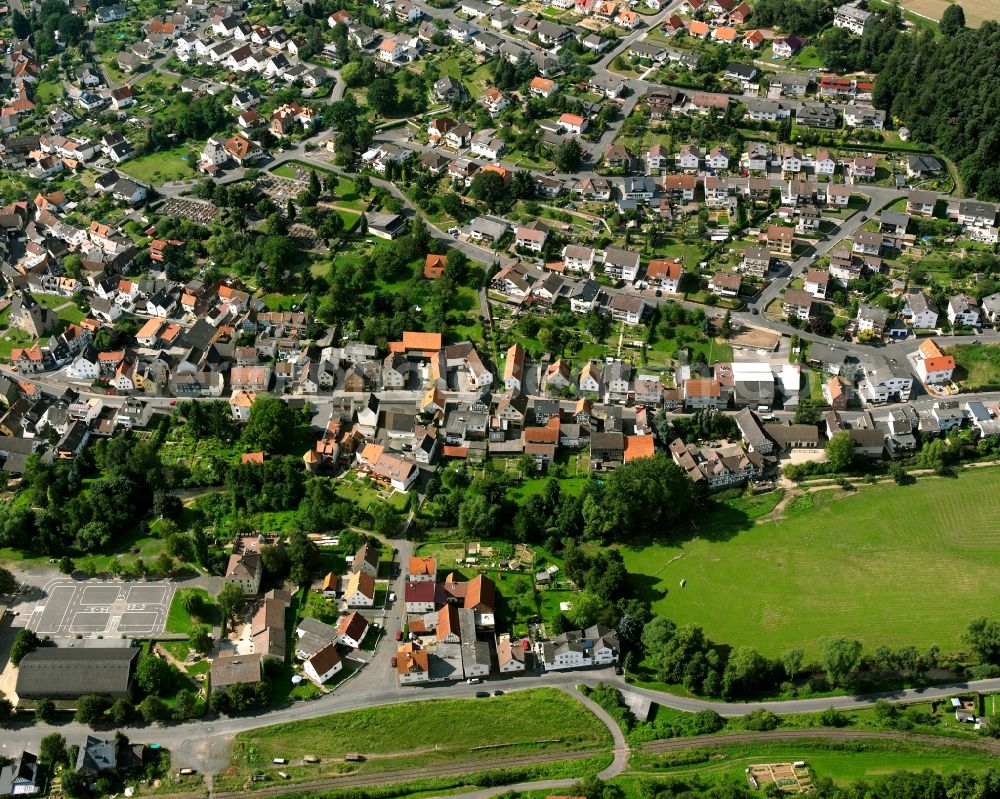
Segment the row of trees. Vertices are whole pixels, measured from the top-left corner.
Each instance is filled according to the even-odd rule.
[[[857,37],[846,29],[834,28],[828,30],[818,42],[817,48],[827,68],[839,72],[847,72],[857,70],[877,71],[881,69],[901,30],[903,18],[898,4],[890,7],[869,24],[861,37]]]
[[[838,688],[855,688],[864,683],[877,684],[898,675],[904,675],[917,682],[923,681],[930,670],[944,664],[940,649],[934,645],[922,651],[912,645],[894,648],[881,644],[866,655],[860,641],[842,637],[823,640],[816,662],[807,661],[803,649],[792,649],[776,658],[768,658],[751,647],[728,648],[710,641],[700,626],[692,623],[679,627],[662,615],[644,623],[641,628],[641,643],[657,680],[671,684],[680,684],[694,693],[731,699],[743,699],[773,694],[778,690],[790,690],[801,675],[819,670],[824,672],[827,686]],[[969,623],[964,639],[979,662],[966,672],[971,678],[984,678],[1000,674],[1000,622],[981,617]]]
[[[958,797],[980,797],[993,796],[1000,792],[1000,770],[991,769],[979,772],[960,770],[947,774],[937,773],[928,768],[921,771],[898,771],[890,774],[837,785],[830,777],[818,776],[812,781],[810,795],[816,799],[946,799]],[[762,790],[751,787],[741,771],[716,779],[697,775],[686,777],[658,778],[640,778],[634,786],[630,785],[630,796],[646,799],[755,799],[760,796],[782,796],[782,790],[765,786]],[[625,793],[620,785],[605,782],[595,777],[589,777],[569,788],[573,795],[593,799],[624,799]]]
[[[909,473],[911,469],[928,470],[940,475],[949,473],[953,467],[963,462],[991,460],[1000,455],[1000,440],[996,437],[979,438],[976,431],[956,429],[950,431],[942,438],[917,433],[918,446],[914,454],[902,460],[894,460],[886,466],[874,463],[867,457],[857,452],[854,442],[846,432],[837,432],[826,445],[826,461],[808,461],[798,464],[786,464],[781,471],[789,479],[798,481],[808,477],[825,474],[862,476],[868,478],[884,473],[903,486],[914,479]],[[818,419],[818,406],[805,400],[796,410],[796,423],[816,423]]]
[[[425,225],[416,220],[405,236],[394,241],[377,243],[363,257],[342,259],[334,263],[325,277],[317,282],[315,294],[318,298],[315,309],[316,317],[327,324],[343,324],[358,330],[361,340],[382,345],[391,340],[398,340],[404,330],[424,329],[446,333],[450,324],[465,324],[468,308],[460,307],[458,290],[463,286],[478,286],[479,274],[474,274],[465,255],[431,239]],[[423,261],[430,253],[447,254],[444,275],[438,280],[426,281],[421,274]],[[452,197],[461,204],[456,195],[447,192],[443,197]],[[406,283],[398,283],[409,275]]]
[[[84,17],[72,12],[68,5],[60,0],[44,0],[36,14],[28,16],[15,8],[11,16],[11,25],[15,36],[20,39],[31,39],[42,64],[57,52],[60,44],[65,47],[83,46],[87,27]]]
[[[520,474],[496,471],[491,466],[473,478],[462,466],[451,466],[430,482],[421,515],[432,526],[457,526],[462,536],[470,539],[508,537],[512,541],[543,543],[550,552],[562,556],[564,572],[579,588],[571,610],[554,618],[555,632],[599,623],[617,628],[628,648],[639,649],[642,629],[652,616],[648,602],[639,599],[619,551],[601,549],[592,554],[585,543],[645,542],[681,530],[699,503],[689,479],[669,458],[662,455],[625,464],[608,475],[603,485],[595,481],[586,482],[580,495],[563,490],[558,476],[550,477],[541,492],[529,496],[520,506],[508,498],[508,491],[521,481]]]

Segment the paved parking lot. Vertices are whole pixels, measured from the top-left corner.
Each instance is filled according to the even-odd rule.
[[[101,580],[79,581],[66,579],[50,581],[43,590],[44,596],[38,601],[26,625],[40,636],[56,638],[94,635],[152,637],[163,632],[175,586],[170,582],[134,583]]]

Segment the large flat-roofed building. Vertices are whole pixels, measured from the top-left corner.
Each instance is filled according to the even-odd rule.
[[[76,699],[85,695],[94,694],[111,699],[133,699],[133,677],[140,650],[135,648],[111,647],[72,649],[44,647],[26,654],[19,664],[15,691],[20,699],[34,700],[43,699]]]

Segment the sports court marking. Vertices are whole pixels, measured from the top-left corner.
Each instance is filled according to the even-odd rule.
[[[167,587],[151,586],[133,586],[128,589],[127,598],[129,605],[164,605],[165,597],[169,589]]]
[[[69,632],[73,633],[96,632],[100,633],[107,629],[111,614],[106,612],[96,612],[82,611],[74,613],[72,621],[69,627]]]
[[[38,634],[55,638],[88,635],[155,637],[163,632],[175,586],[168,582],[136,584],[120,581],[111,582],[94,580],[82,582],[61,579],[50,582],[45,588],[46,598],[37,605],[27,625]]]
[[[129,611],[122,615],[117,627],[118,632],[145,632],[154,628],[156,624],[159,614],[155,612],[149,612]]]
[[[113,604],[118,599],[121,592],[119,588],[115,586],[85,586],[82,591],[82,595],[78,600],[78,604],[83,605],[96,605],[105,606]]]
[[[75,586],[57,586],[50,591],[45,605],[35,629],[36,634],[50,635],[59,632],[64,623],[66,613],[76,591]]]

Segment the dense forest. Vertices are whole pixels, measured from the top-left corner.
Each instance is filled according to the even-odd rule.
[[[917,29],[902,31],[903,16],[898,6],[892,6],[859,38],[842,29],[829,29],[817,45],[828,68],[840,72],[862,70],[876,73],[874,103],[912,131],[913,140],[934,144],[957,165],[968,195],[992,200],[1000,198],[1000,25],[989,21],[977,30],[967,29],[959,6],[951,6],[938,32]]]
[[[967,192],[985,199],[1000,200],[1000,25],[989,21],[978,30],[962,28],[950,36],[910,33],[897,36],[875,83],[875,103],[909,126],[916,140],[933,142],[957,164]]]
[[[815,33],[829,23],[835,7],[839,4],[839,0],[758,0],[754,7],[754,24],[767,27],[776,26],[784,32],[794,33],[800,36],[807,36]]]

